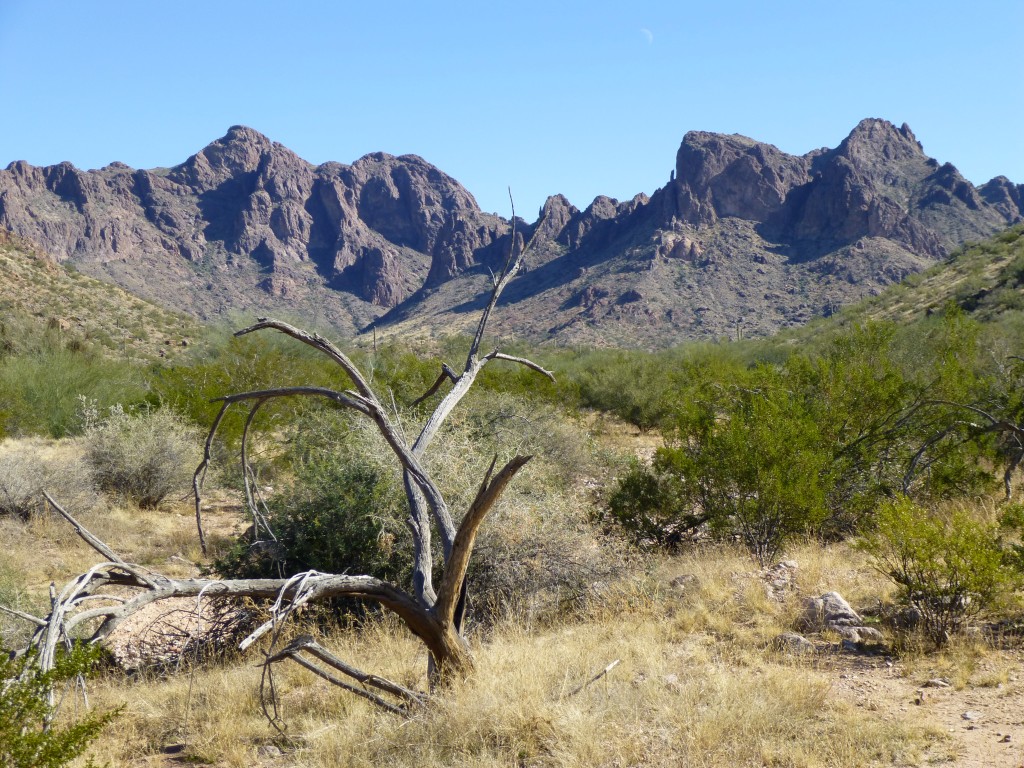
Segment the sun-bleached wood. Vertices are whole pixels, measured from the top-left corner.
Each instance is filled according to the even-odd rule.
[[[104,560],[53,593],[51,611],[47,617],[22,616],[38,626],[29,646],[39,651],[38,662],[45,670],[52,667],[57,647],[84,632],[91,642],[101,641],[129,617],[151,603],[176,596],[221,602],[255,598],[272,601],[271,618],[241,643],[244,649],[268,635],[272,638],[266,664],[291,660],[388,711],[402,714],[428,701],[427,696],[352,667],[309,638],[300,638],[279,651],[273,647],[277,629],[303,605],[342,596],[376,603],[396,614],[428,650],[430,684],[473,670],[473,659],[461,629],[466,600],[466,575],[481,525],[513,478],[531,458],[515,455],[496,472],[497,456],[492,462],[469,509],[456,524],[443,493],[423,463],[424,456],[445,421],[473,385],[481,370],[494,359],[519,364],[553,380],[553,374],[532,361],[495,350],[481,355],[488,320],[506,286],[519,271],[533,241],[523,244],[513,211],[513,225],[509,250],[500,271],[492,276],[492,287],[460,373],[443,363],[438,379],[415,404],[425,403],[450,384],[410,444],[367,379],[349,357],[326,338],[273,318],[259,318],[256,323],[237,332],[236,336],[274,330],[315,349],[339,366],[353,386],[343,391],[308,385],[293,385],[236,393],[217,398],[222,405],[207,435],[203,458],[193,477],[196,525],[201,546],[207,551],[202,522],[202,487],[211,461],[216,434],[232,405],[244,403],[248,408],[243,434],[242,465],[247,503],[253,516],[256,537],[263,526],[272,537],[265,520],[260,520],[253,493],[246,445],[253,420],[263,405],[277,398],[317,396],[372,420],[402,470],[409,513],[406,522],[413,542],[414,566],[411,590],[368,575],[328,574],[312,571],[281,579],[175,579],[126,561],[110,546],[93,535],[48,495],[51,505]],[[436,532],[445,564],[440,582],[435,590],[432,537]],[[367,688],[373,688],[399,699],[396,705]],[[356,681],[359,687],[341,679],[337,673]]]

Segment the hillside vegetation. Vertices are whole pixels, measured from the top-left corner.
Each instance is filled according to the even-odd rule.
[[[0,329],[0,344],[10,352],[29,347],[47,333],[54,342],[74,351],[95,350],[110,356],[150,359],[176,355],[200,329],[193,319],[142,300],[113,285],[85,276],[67,265],[60,265],[30,243],[0,229],[0,315],[3,319]]]

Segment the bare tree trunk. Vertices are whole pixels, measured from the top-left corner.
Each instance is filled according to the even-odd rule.
[[[553,375],[532,361],[494,351],[480,354],[488,319],[506,285],[516,275],[532,242],[520,248],[514,211],[510,250],[500,273],[494,276],[489,301],[483,311],[460,374],[443,364],[438,379],[416,404],[435,396],[448,381],[452,384],[432,411],[412,444],[408,444],[362,373],[340,349],[324,338],[277,320],[262,318],[235,336],[273,329],[313,348],[335,362],[350,379],[354,389],[342,391],[302,384],[221,396],[221,408],[207,436],[203,459],[194,476],[196,524],[201,545],[207,551],[202,522],[202,488],[218,429],[231,405],[244,402],[249,407],[242,439],[242,469],[247,501],[257,538],[262,528],[272,536],[255,499],[246,445],[254,416],[266,402],[282,397],[322,397],[371,419],[400,464],[409,511],[406,522],[413,542],[414,569],[410,591],[371,576],[309,572],[280,579],[173,579],[126,561],[47,496],[51,504],[104,560],[56,592],[50,613],[45,619],[10,611],[38,625],[30,646],[39,650],[39,664],[50,669],[58,646],[69,641],[75,631],[92,627],[89,639],[96,643],[109,635],[124,620],[151,603],[176,596],[219,601],[252,598],[272,600],[271,618],[241,643],[243,650],[277,628],[304,604],[339,597],[356,598],[381,605],[396,614],[429,651],[431,682],[441,682],[473,670],[473,659],[461,629],[466,596],[466,576],[479,528],[509,483],[531,457],[515,456],[496,472],[497,456],[492,462],[469,509],[457,527],[444,496],[422,461],[443,423],[473,385],[480,371],[493,359],[518,363],[553,379]],[[426,697],[347,664],[308,638],[300,638],[281,650],[269,652],[267,665],[289,659],[387,710],[401,713],[426,701]],[[440,584],[435,589],[432,538],[436,528],[445,564]]]

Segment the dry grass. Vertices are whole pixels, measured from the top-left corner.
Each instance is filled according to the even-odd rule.
[[[278,665],[275,678],[283,738],[268,724],[260,709],[258,651],[162,676],[146,673],[130,678],[111,671],[90,684],[90,704],[101,709],[124,706],[123,713],[95,744],[91,754],[113,768],[152,766],[395,766],[800,766],[920,765],[954,752],[920,708],[894,716],[892,708],[862,706],[839,693],[839,675],[859,662],[856,656],[826,655],[795,656],[776,651],[772,639],[793,627],[805,597],[836,589],[861,611],[890,600],[891,586],[856,550],[844,545],[825,548],[809,541],[789,553],[800,564],[792,590],[782,602],[770,599],[759,571],[742,549],[716,545],[693,549],[679,556],[624,562],[621,574],[594,585],[590,598],[562,616],[512,612],[472,637],[478,671],[437,696],[435,703],[408,721],[380,712],[293,665]],[[169,575],[194,575],[199,557],[190,507],[181,502],[159,512],[104,504],[82,515],[83,523],[126,556]],[[44,515],[26,521],[0,520],[8,554],[0,571],[0,591],[21,596],[22,606],[45,604],[46,585],[87,569],[97,558],[61,521]],[[385,618],[359,628],[330,631],[320,641],[354,664],[420,689],[426,686],[423,646],[396,621]],[[934,676],[947,676],[958,686],[1000,694],[1018,684],[1010,658],[990,649],[953,645],[941,655],[911,655],[891,680],[915,686]],[[540,462],[492,522],[498,528],[532,522],[542,528],[551,517],[588,503],[577,487],[562,487]],[[208,529],[223,540],[246,525],[237,507],[216,504],[207,518]],[[479,460],[453,445],[450,479],[465,478],[465,494],[473,491]],[[571,696],[573,690],[616,658],[622,661],[607,676]]]
[[[609,585],[587,613],[531,632],[512,619],[473,639],[479,671],[441,694],[433,705],[408,721],[378,711],[294,666],[278,665],[276,677],[279,711],[288,739],[279,739],[260,712],[258,654],[164,677],[126,678],[111,674],[92,684],[91,703],[102,708],[125,704],[125,712],[97,743],[92,753],[114,768],[190,764],[225,766],[567,766],[839,766],[920,764],[938,735],[915,717],[899,721],[849,704],[831,695],[835,670],[813,660],[771,651],[770,637],[789,628],[801,600],[796,596],[781,603],[769,600],[752,562],[738,549],[710,548],[651,564],[647,574]],[[321,641],[342,657],[411,686],[424,687],[424,649],[395,621],[382,619],[355,630],[329,632]],[[831,579],[850,575],[866,596],[875,577],[856,563],[837,565],[846,550],[826,552],[808,545],[801,550],[800,588],[814,592],[847,586]],[[616,658],[622,662],[605,677],[571,696],[573,689]],[[687,574],[683,589],[670,585],[671,577]],[[141,515],[152,521],[176,518]]]
[[[295,766],[562,766],[667,765],[720,766],[754,765],[849,766],[916,761],[920,745],[933,736],[923,727],[890,722],[830,700],[828,676],[808,665],[765,655],[738,665],[731,651],[684,636],[669,622],[639,611],[611,621],[585,622],[527,636],[509,626],[476,649],[480,672],[442,695],[431,708],[409,721],[382,714],[334,690],[297,668],[282,668],[277,680],[281,714],[288,726],[285,753],[272,764]],[[139,758],[179,744],[190,761],[227,766],[260,765],[261,749],[274,734],[260,715],[256,693],[260,673],[249,666],[209,669],[167,680],[133,684],[128,710],[95,750],[115,768],[148,764]],[[421,682],[424,659],[419,646],[395,627],[385,624],[348,637],[332,637],[329,644],[340,654],[406,682]],[[111,706],[124,699],[124,683],[107,679],[94,692],[93,701]],[[615,657],[623,660],[607,677],[569,698],[568,692]]]

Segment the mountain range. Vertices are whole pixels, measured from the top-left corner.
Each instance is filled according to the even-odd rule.
[[[909,127],[867,118],[837,147],[795,156],[743,136],[687,132],[666,186],[622,202],[601,195],[581,211],[560,194],[548,198],[534,223],[487,214],[457,181],[417,156],[373,153],[349,165],[331,162],[315,166],[254,130],[239,126],[174,168],[139,170],[117,163],[83,172],[69,163],[39,168],[18,160],[0,172],[0,227],[30,241],[57,260],[166,307],[209,320],[225,313],[280,314],[333,327],[345,336],[365,332],[415,334],[465,331],[474,321],[491,276],[514,241],[534,243],[523,275],[510,285],[491,327],[495,333],[539,342],[663,346],[692,338],[767,334],[827,314],[941,260],[961,242],[987,237],[1023,218],[1024,188],[1000,176],[976,188],[952,166],[927,157]]]

